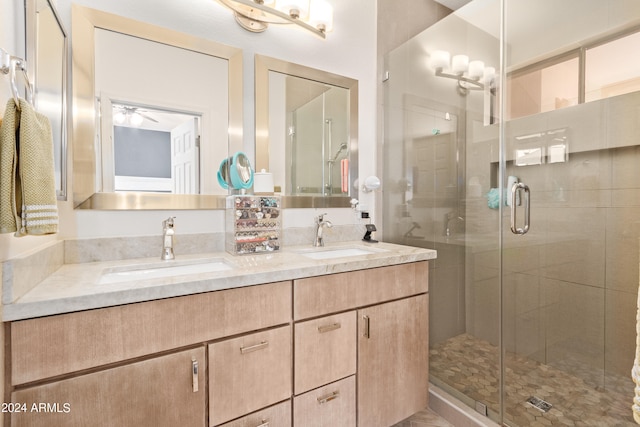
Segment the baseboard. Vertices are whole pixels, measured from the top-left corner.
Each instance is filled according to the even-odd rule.
[[[456,427],[501,427],[497,423],[482,415],[466,405],[440,388],[430,383],[429,386],[429,408]]]

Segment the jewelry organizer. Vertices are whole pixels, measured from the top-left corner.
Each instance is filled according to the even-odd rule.
[[[279,250],[281,242],[281,198],[277,196],[236,195],[228,197],[226,207],[226,251],[234,255],[243,254],[267,253]]]

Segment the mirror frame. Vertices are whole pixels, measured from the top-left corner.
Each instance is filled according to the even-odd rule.
[[[276,72],[348,89],[349,94],[349,173],[351,178],[349,196],[312,196],[282,195],[282,206],[288,208],[345,207],[351,207],[350,200],[358,197],[358,188],[353,184],[358,177],[358,81],[347,77],[269,57],[255,54],[255,81],[256,159],[256,170],[264,169],[269,170],[269,71]]]
[[[63,201],[67,201],[67,180],[69,156],[68,149],[68,139],[70,134],[69,105],[70,86],[69,83],[69,36],[62,23],[60,16],[51,0],[45,0],[57,23],[61,34],[64,40],[63,46],[62,73],[61,89],[62,93],[61,120],[60,127],[61,131],[60,150],[60,185],[56,190],[57,200]],[[37,0],[25,0],[25,35],[26,59],[28,66],[29,78],[33,85],[35,106],[37,109],[38,101],[37,93],[38,87],[38,66],[37,62],[38,42],[38,31],[39,33],[37,13],[38,13]],[[54,150],[55,148],[55,138],[54,136]]]
[[[128,192],[95,192],[97,157],[95,140],[97,133],[96,125],[95,76],[94,61],[95,43],[94,36],[96,28],[112,31],[214,56],[228,60],[229,66],[229,113],[228,151],[233,152],[241,149],[243,144],[242,137],[242,50],[181,32],[94,9],[72,4],[73,86],[73,202],[76,209],[134,210],[157,209],[225,209],[226,195],[198,195]]]

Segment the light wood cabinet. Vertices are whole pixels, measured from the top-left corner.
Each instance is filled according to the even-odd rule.
[[[291,400],[286,401],[281,403],[264,409],[225,424],[219,427],[291,427],[292,423]]]
[[[389,427],[428,406],[428,261],[411,263],[295,280],[293,304],[296,323],[295,353],[296,381],[295,391],[317,386],[329,377],[331,362],[319,362],[319,355],[307,356],[308,351],[299,356],[299,348],[318,348],[328,360],[339,354],[346,355],[357,351],[357,400],[358,426],[363,427]],[[322,345],[305,342],[308,338],[298,336],[298,328],[304,325],[330,324],[329,320],[335,316],[330,313],[357,309],[357,336],[355,344],[344,342]],[[294,398],[294,426],[298,411]],[[318,316],[324,316],[308,321],[301,320]],[[339,316],[348,316],[352,311]],[[313,368],[324,372],[313,372]]]
[[[209,391],[210,425],[214,426],[291,397],[292,370],[291,327],[287,326],[243,336],[209,345]]]
[[[356,390],[355,376],[352,376],[345,379],[314,390],[294,398],[294,426],[305,427],[356,427],[356,410],[355,406]]]
[[[312,389],[346,377],[356,373],[356,311],[328,316],[295,324],[295,358],[294,362],[295,370],[295,377],[294,393],[298,395]]]
[[[294,319],[299,320],[334,313],[423,293],[428,292],[428,261],[403,264],[307,278],[294,280]]]
[[[85,375],[16,391],[11,394],[11,401],[24,403],[26,411],[11,414],[11,427],[84,427],[88,426],[103,427],[123,426],[150,427],[205,427],[206,401],[206,365],[205,350],[202,346],[197,348],[154,358]],[[194,363],[198,363],[197,372],[194,372]]]
[[[86,426],[159,427],[255,427],[263,425],[271,427],[354,427],[357,421],[360,427],[388,427],[427,406],[428,368],[428,261],[417,262],[185,296],[12,322],[6,330],[10,341],[6,348],[8,393],[12,402],[26,403],[28,412],[3,415],[6,427],[82,427]],[[32,403],[44,403],[46,412],[32,411]]]
[[[428,296],[424,294],[418,296],[360,309],[358,313],[358,421],[360,426],[373,427],[388,427],[427,407],[428,403]]]
[[[143,356],[290,322],[291,316],[291,282],[274,283],[112,307],[20,321],[11,323],[11,378],[14,385],[21,384],[55,376],[97,367]]]

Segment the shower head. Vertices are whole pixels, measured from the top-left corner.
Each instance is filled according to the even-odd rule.
[[[347,143],[346,142],[341,144],[338,150],[333,157],[329,162],[331,163],[335,162],[341,153],[343,151],[347,149],[348,147]]]

